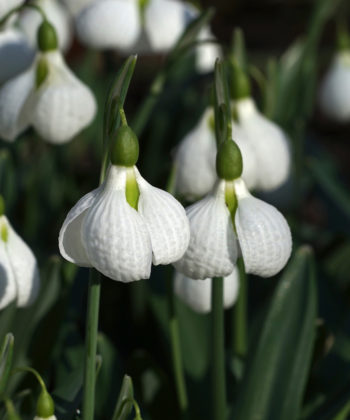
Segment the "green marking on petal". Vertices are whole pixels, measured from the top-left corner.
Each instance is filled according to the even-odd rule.
[[[215,132],[215,118],[214,113],[211,113],[207,120],[208,125],[210,129],[214,134]]]
[[[4,215],[5,213],[5,203],[3,198],[1,194],[0,197],[0,216]]]
[[[231,220],[233,225],[234,230],[236,230],[235,225],[235,216],[238,205],[238,201],[235,192],[234,186],[234,182],[230,181],[226,181],[225,186],[225,201],[231,216]]]
[[[6,243],[8,242],[8,229],[5,223],[3,222],[1,226],[0,233],[1,240]]]
[[[131,167],[131,169],[127,171],[126,184],[126,188],[125,193],[128,204],[136,210],[138,209],[138,203],[140,194],[138,185],[136,179],[135,174],[133,169]]]
[[[49,69],[47,61],[45,57],[41,57],[37,65],[36,72],[36,88],[39,88],[46,79],[48,75],[49,71]]]

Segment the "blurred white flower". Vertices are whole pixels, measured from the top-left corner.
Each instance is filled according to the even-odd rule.
[[[95,190],[84,196],[72,209],[68,214],[61,229],[59,237],[59,246],[62,257],[80,266],[93,267],[111,279],[127,282],[149,278],[152,264],[167,264],[177,261],[184,253],[189,243],[189,226],[185,211],[179,202],[168,193],[152,186],[143,179],[135,166],[128,167],[111,165],[109,169],[105,183]],[[126,196],[126,185],[129,179],[135,179],[140,193],[136,211],[128,202]]]
[[[202,280],[197,280],[191,279],[178,272],[175,273],[174,287],[176,295],[196,312],[201,313],[207,313],[211,311],[211,297],[212,281],[216,281],[209,278]],[[235,266],[231,274],[223,278],[223,304],[226,309],[234,305],[238,297],[239,283],[239,275],[237,267]]]
[[[91,4],[97,0],[73,0],[75,1],[69,0],[62,0],[62,1],[65,6],[73,16],[75,16],[86,7]]]
[[[0,218],[0,309],[2,309],[15,300],[17,307],[26,307],[33,303],[37,296],[39,291],[40,285],[39,273],[36,259],[32,252],[25,242],[19,237],[12,227],[6,216],[2,215]]]
[[[319,99],[321,108],[324,114],[332,120],[342,123],[350,121],[350,51],[348,50],[338,51],[335,56],[331,65],[325,76],[321,86]]]
[[[215,62],[217,58],[221,58],[222,54],[221,49],[219,45],[213,42],[210,42],[197,46],[195,50],[196,58],[196,68],[199,73],[205,73],[212,72],[214,69]],[[215,38],[211,31],[209,27],[204,27],[200,32],[198,37],[198,41],[215,40]]]
[[[58,39],[59,48],[64,51],[67,51],[71,44],[73,39],[72,24],[71,17],[69,13],[61,3],[57,0],[37,0],[33,3],[38,5],[44,12],[47,18],[54,27],[56,31]],[[37,31],[42,21],[42,17],[37,10],[27,8],[21,12],[18,18],[18,25],[25,35],[32,46],[37,46]],[[77,0],[73,0],[72,3],[73,3]]]
[[[1,0],[0,3],[0,19],[1,19],[9,12],[13,9],[17,7],[22,5],[25,1],[26,0]]]
[[[30,125],[46,140],[53,143],[60,144],[70,140],[93,120],[96,112],[96,105],[94,97],[90,89],[79,80],[67,67],[60,51],[55,50],[44,53],[38,53],[34,63],[27,71],[8,81],[0,89],[0,137],[11,142]],[[44,59],[47,72],[45,79],[37,88],[36,84],[38,67]]]
[[[34,420],[57,420],[56,416],[54,415],[47,417],[42,417],[36,416],[35,415]]]

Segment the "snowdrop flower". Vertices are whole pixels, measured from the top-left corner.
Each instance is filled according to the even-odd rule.
[[[64,5],[68,9],[71,14],[71,15],[75,16],[79,14],[82,10],[97,0],[73,0],[75,1],[69,0],[62,0]]]
[[[320,105],[323,112],[326,116],[335,121],[342,123],[350,121],[350,49],[338,51],[335,56],[331,65],[324,78],[320,91]]]
[[[205,73],[212,72],[214,69],[215,62],[217,58],[221,58],[222,56],[221,50],[218,44],[212,43],[206,43],[196,47],[195,53],[196,55],[196,68],[199,73]],[[198,38],[199,41],[213,40],[214,36],[211,31],[209,27],[204,27],[200,32]]]
[[[175,268],[186,276],[195,279],[204,279],[210,277],[225,277],[233,272],[238,254],[238,241],[245,265],[246,272],[265,277],[269,277],[276,274],[283,268],[290,256],[292,245],[290,230],[284,217],[272,206],[251,196],[240,176],[242,172],[242,159],[238,148],[233,141],[228,140],[221,144],[217,156],[217,171],[219,179],[212,192],[186,209],[190,224],[191,235],[188,249],[182,258],[174,264]]]
[[[95,115],[96,109],[95,99],[90,89],[81,82],[67,67],[61,54],[56,48],[57,44],[53,27],[45,20],[39,30],[39,42],[41,51],[37,55],[32,66],[28,70],[5,83],[0,89],[0,137],[11,142],[29,126],[33,126],[39,135],[49,142],[59,144],[69,141],[92,121]]]
[[[9,12],[13,9],[22,5],[25,1],[26,0],[1,0],[0,5],[0,19],[1,19]]]
[[[35,300],[38,294],[40,285],[38,266],[34,255],[28,246],[17,234],[4,214],[4,207],[2,197],[0,197],[0,309],[4,308],[15,300],[17,307],[25,307],[31,305]]]
[[[211,311],[211,297],[212,279],[208,278],[203,280],[194,280],[189,278],[178,272],[175,273],[175,292],[178,297],[195,311],[199,313],[207,313]],[[224,290],[223,299],[224,308],[229,308],[234,305],[238,297],[239,281],[239,275],[236,265],[231,274],[223,278],[223,286]]]
[[[38,5],[43,11],[48,20],[51,22],[55,29],[57,34],[59,48],[64,51],[67,51],[71,44],[73,38],[71,17],[68,12],[58,0],[36,0],[34,4]],[[25,35],[30,43],[34,48],[37,44],[37,32],[42,20],[42,18],[38,11],[33,9],[26,9],[19,14],[18,25]],[[77,0],[71,2],[73,3]]]
[[[59,237],[59,246],[61,254],[64,258],[80,266],[93,267],[111,279],[127,282],[149,278],[152,264],[169,264],[181,258],[187,248],[189,240],[189,226],[185,211],[179,202],[168,193],[152,186],[141,176],[135,165],[138,158],[138,142],[136,136],[126,124],[118,129],[116,141],[111,156],[112,164],[109,168],[106,180],[101,186],[80,199],[68,214],[61,229]]]

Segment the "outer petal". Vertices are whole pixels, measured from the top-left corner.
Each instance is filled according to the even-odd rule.
[[[130,49],[136,41],[141,31],[141,26],[138,7],[137,0],[101,0],[84,9],[76,18],[76,26],[78,35],[82,42],[94,48],[103,49],[111,48]]]
[[[91,90],[78,79],[74,75],[68,68],[64,62],[59,52],[54,52],[47,55],[49,66],[50,75],[40,88],[35,94],[35,104],[32,117],[32,123],[37,132],[46,140],[53,143],[60,144],[64,143],[70,140],[89,124],[90,124],[96,113],[96,102]]]
[[[8,28],[0,33],[0,84],[26,70],[31,64],[35,55],[34,49],[30,46],[22,33],[14,28]]]
[[[151,239],[153,256],[153,262],[155,265],[162,264],[170,264],[180,259],[183,255],[188,247],[190,236],[190,232],[189,223],[183,206],[170,194],[147,183],[135,168],[137,180],[140,191],[140,195],[138,205],[138,212],[144,219]]]
[[[82,240],[82,236],[81,228],[84,217],[98,195],[103,189],[103,185],[98,188],[83,196],[68,213],[59,233],[59,247],[61,255],[67,260],[74,263],[79,266],[88,267],[92,266],[87,256]]]
[[[340,122],[346,122],[350,120],[350,51],[346,51],[337,54],[334,58],[333,62],[325,77],[321,86],[320,95],[320,105],[325,115],[334,120]]]
[[[34,67],[31,67],[30,69],[7,82],[0,89],[0,137],[11,142],[23,131],[28,127],[29,123],[27,119],[22,117],[22,109],[34,85]]]
[[[215,169],[216,149],[216,144],[214,134],[210,126],[210,118],[212,118],[213,113],[211,109],[207,109],[203,115],[200,121],[197,125],[181,142],[176,152],[175,158],[176,172],[175,187],[178,194],[182,195],[188,199],[193,200],[206,194],[211,191],[217,178]]]
[[[257,110],[252,99],[248,98],[237,102],[237,108],[240,121],[240,125],[245,136],[250,142],[255,153],[258,171],[256,189],[271,190],[276,188],[283,184],[288,178],[290,171],[290,156],[289,141],[286,135],[279,126],[266,118]]]
[[[37,297],[40,287],[40,280],[38,267],[36,259],[33,253],[26,243],[22,240],[14,230],[7,220],[8,228],[8,233],[7,250],[10,263],[14,276],[17,288],[17,307],[24,307],[33,303]]]
[[[171,0],[150,0],[150,1],[145,10],[145,30],[154,52],[165,52],[172,48],[193,16],[193,9],[184,3]]]
[[[217,44],[213,43],[206,43],[197,47],[196,48],[196,68],[199,73],[203,73],[212,72],[214,69],[215,62],[217,58],[221,58],[222,56],[221,48]],[[215,38],[211,31],[209,27],[204,27],[200,32],[198,39],[202,41]]]
[[[73,16],[77,16],[83,9],[92,4],[95,0],[73,0],[75,1],[69,0],[62,0],[65,6]]]
[[[208,278],[203,280],[194,280],[189,278],[178,272],[175,273],[175,292],[180,299],[181,299],[196,312],[203,313],[207,313],[211,311],[211,287],[212,279]],[[231,307],[236,301],[238,295],[239,283],[239,277],[236,265],[233,271],[229,276],[224,277],[224,307],[227,308]]]
[[[10,11],[16,7],[19,6],[24,3],[25,0],[1,0],[0,3],[0,19],[1,19]]]
[[[17,289],[15,279],[8,256],[7,248],[5,243],[0,239],[0,310],[4,308],[14,300],[16,299]]]
[[[191,234],[189,246],[183,257],[179,261],[174,264],[177,270],[189,277],[195,279],[204,279],[210,277],[227,276],[233,271],[237,256],[237,248],[236,239],[232,225],[229,211],[226,206],[225,201],[225,182],[221,180],[218,184],[214,192],[198,202],[187,208],[186,212],[190,222],[190,226]]]
[[[238,207],[235,218],[237,233],[247,273],[255,274],[264,277],[270,277],[276,274],[284,267],[290,256],[292,248],[292,241],[290,229],[283,215],[274,207],[250,195],[246,189],[243,181],[240,179],[235,182],[235,189],[238,200]]]
[[[127,282],[141,279],[149,278],[152,260],[152,249],[151,242],[144,219],[126,202],[125,191],[126,168],[111,165],[104,190],[95,201],[84,218],[82,225],[82,237],[88,258],[92,265],[101,272],[112,279]]]

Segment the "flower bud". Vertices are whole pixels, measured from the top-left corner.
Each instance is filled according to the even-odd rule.
[[[245,98],[250,96],[250,84],[249,79],[243,70],[235,59],[230,60],[231,67],[230,65],[231,73],[231,83],[230,87],[232,99],[240,99]]]
[[[242,160],[242,156],[239,148],[235,142],[231,140],[226,140],[219,145],[216,160],[216,169],[218,177],[222,179],[229,180],[233,180],[240,177],[242,173],[243,167]]]
[[[39,418],[46,419],[51,417],[55,415],[54,414],[55,408],[53,400],[49,393],[45,390],[42,390],[42,391],[39,396],[37,404],[36,417],[37,418]]]
[[[136,135],[130,127],[125,124],[118,129],[115,140],[111,148],[111,161],[113,165],[124,166],[130,167],[135,165],[138,159],[139,155],[139,145],[138,140]]]
[[[44,20],[39,27],[37,34],[37,39],[39,50],[43,52],[51,51],[52,50],[56,50],[58,47],[58,41],[56,31],[52,24],[48,21]]]

